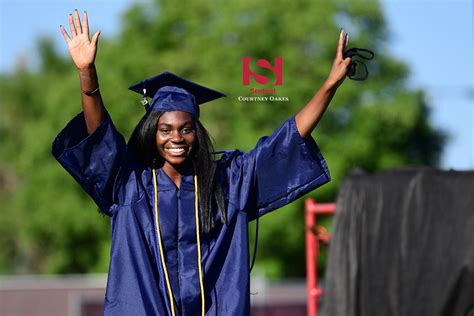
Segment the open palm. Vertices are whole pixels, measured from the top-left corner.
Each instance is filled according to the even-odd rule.
[[[89,30],[87,13],[84,11],[83,18],[83,24],[82,26],[77,9],[74,11],[74,19],[72,15],[69,16],[69,23],[71,34],[71,38],[63,26],[61,26],[61,31],[65,39],[72,59],[78,69],[83,69],[93,67],[97,50],[98,38],[101,32],[96,32],[93,36],[91,41],[89,34]]]

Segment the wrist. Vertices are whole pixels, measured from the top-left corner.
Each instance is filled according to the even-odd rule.
[[[339,86],[338,82],[331,81],[330,79],[327,79],[323,84],[321,88],[327,92],[335,92]]]
[[[96,69],[95,64],[90,64],[92,65],[89,65],[82,67],[79,68],[79,66],[77,69],[80,75],[86,75],[97,72],[96,71]]]
[[[99,84],[96,70],[94,65],[92,64],[90,67],[78,68],[81,88],[83,94],[87,96],[91,96],[98,93],[99,91]]]
[[[82,90],[84,91],[81,92],[87,96],[91,96],[98,93],[99,91],[99,87],[98,85],[95,89],[86,91]]]

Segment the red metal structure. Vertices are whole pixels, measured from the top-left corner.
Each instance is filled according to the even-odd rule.
[[[329,215],[334,214],[336,207],[336,203],[318,203],[313,199],[307,199],[305,202],[305,218],[306,260],[307,282],[307,316],[317,316],[317,303],[318,297],[322,295],[323,291],[317,285],[317,258],[319,254],[319,243],[320,241],[326,244],[329,242],[330,235],[325,228],[316,224],[316,219],[317,215]]]

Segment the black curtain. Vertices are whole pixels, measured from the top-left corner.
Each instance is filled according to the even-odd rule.
[[[322,315],[329,316],[412,316],[474,316],[474,172],[443,171],[429,168],[403,168],[371,174],[356,169],[343,180],[337,200],[337,208],[334,220],[324,287],[324,294],[321,300]]]

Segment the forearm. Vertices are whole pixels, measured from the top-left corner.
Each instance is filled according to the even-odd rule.
[[[104,116],[105,108],[100,94],[100,90],[95,91],[99,86],[97,72],[95,66],[91,66],[91,67],[83,69],[79,69],[80,82],[81,90],[82,106],[84,114],[87,130],[89,135],[93,133],[101,123]],[[84,93],[86,92],[91,92],[96,91],[89,96]]]
[[[295,119],[297,128],[302,138],[304,138],[311,134],[312,130],[315,128],[322,117],[334,95],[337,89],[337,84],[333,84],[327,81],[326,81],[317,92],[309,102],[296,114]]]

